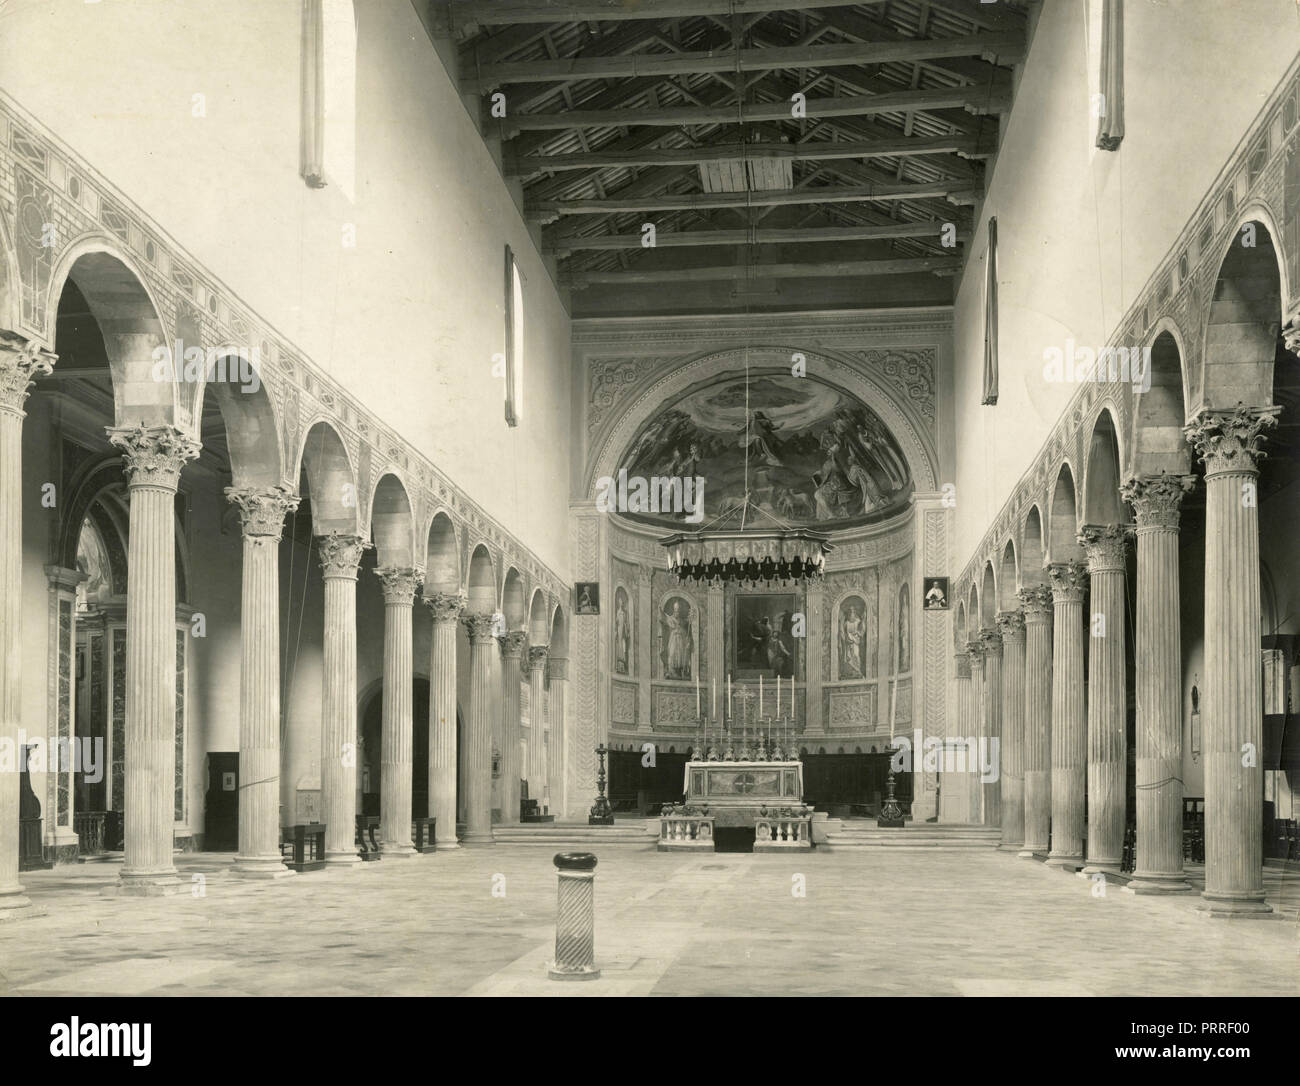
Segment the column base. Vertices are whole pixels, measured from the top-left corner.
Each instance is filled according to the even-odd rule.
[[[1186,880],[1183,873],[1135,872],[1127,885],[1123,888],[1124,892],[1140,895],[1154,895],[1190,892],[1193,888]]]
[[[1018,853],[1022,851],[1023,845],[1019,843],[1003,843],[996,846],[998,851]]]
[[[477,847],[490,846],[495,844],[495,840],[494,836],[490,830],[486,831],[474,832],[466,832],[460,841],[461,847]]]
[[[23,887],[19,886],[13,892],[0,895],[0,923],[36,918],[45,915],[45,909],[35,904],[22,892]]]
[[[280,857],[242,857],[236,856],[231,874],[239,878],[254,880],[270,880],[293,876],[298,873],[285,866]]]
[[[601,974],[600,970],[595,967],[564,968],[553,965],[548,968],[548,975],[549,979],[560,981],[576,981],[595,980],[600,978]]]
[[[1051,867],[1058,867],[1064,870],[1076,871],[1083,867],[1084,862],[1081,855],[1070,856],[1066,855],[1049,854],[1044,865]]]
[[[380,854],[385,859],[394,859],[401,860],[414,858],[419,855],[412,844],[403,845],[384,843],[381,847]]]
[[[445,840],[440,838],[435,837],[436,851],[447,851],[459,848],[460,844],[458,839],[454,837]]]
[[[1281,914],[1276,912],[1263,898],[1262,891],[1257,896],[1236,898],[1213,895],[1207,892],[1202,892],[1202,899],[1195,907],[1198,913],[1209,917],[1231,919],[1282,919]]]
[[[346,852],[331,852],[327,850],[325,860],[327,870],[349,870],[361,864],[361,858],[355,850]]]
[[[183,888],[178,874],[174,869],[167,872],[148,874],[121,874],[118,881],[115,885],[105,888],[104,893],[109,896],[153,897],[172,896],[181,893]]]
[[[1087,877],[1097,874],[1118,877],[1122,876],[1122,860],[1109,861],[1101,860],[1099,861],[1089,861],[1078,874]]]
[[[1017,858],[1031,860],[1039,859],[1042,853],[1030,848],[1022,848],[1017,854]]]

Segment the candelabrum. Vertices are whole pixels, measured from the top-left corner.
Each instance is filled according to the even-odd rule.
[[[887,794],[882,804],[877,821],[878,827],[885,828],[901,828],[905,825],[902,809],[895,795],[896,785],[895,776],[893,768],[893,758],[897,750],[891,746],[885,749],[890,758],[890,769],[887,779]]]
[[[609,749],[602,744],[597,746],[595,750],[598,755],[598,795],[594,804],[590,809],[589,820],[589,825],[603,825],[612,826],[614,822],[614,817],[611,805],[605,793],[606,781],[605,756]]]

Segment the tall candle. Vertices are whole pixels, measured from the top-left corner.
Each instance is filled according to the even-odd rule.
[[[777,680],[776,710],[775,716],[779,719],[780,717],[781,703],[781,677],[778,673]]]
[[[758,705],[759,709],[759,718],[761,719],[763,715],[763,677],[760,673],[759,688],[759,701]]]
[[[716,685],[716,676],[711,676],[711,715],[715,720],[717,716]]]
[[[696,674],[696,691],[697,711],[697,718],[701,717],[700,688],[700,683],[698,673]]]
[[[730,717],[734,717],[732,702],[732,685],[731,674],[728,672],[727,679],[727,715]]]
[[[895,720],[896,706],[897,684],[897,677],[891,680],[890,722],[891,742],[891,747],[895,736]]]

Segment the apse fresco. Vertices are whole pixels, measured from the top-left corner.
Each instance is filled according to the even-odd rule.
[[[705,479],[704,522],[741,506],[746,489],[745,454],[748,441],[748,485],[751,504],[789,523],[838,528],[879,520],[903,508],[913,488],[905,460],[891,433],[873,410],[849,394],[813,379],[777,374],[751,375],[748,392],[749,431],[746,439],[746,384],[743,376],[732,375],[693,390],[659,410],[637,435],[620,464],[630,477],[701,477]],[[637,519],[668,524],[682,524],[681,514],[631,514]]]

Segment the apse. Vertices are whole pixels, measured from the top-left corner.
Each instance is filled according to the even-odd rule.
[[[884,520],[906,507],[915,484],[894,436],[872,408],[844,390],[810,376],[798,377],[779,371],[724,374],[661,403],[620,458],[618,509],[633,519],[664,525],[698,524],[701,518],[678,505],[654,502],[672,480],[703,482],[703,523],[741,507],[748,492],[751,506],[793,524],[842,530]]]

